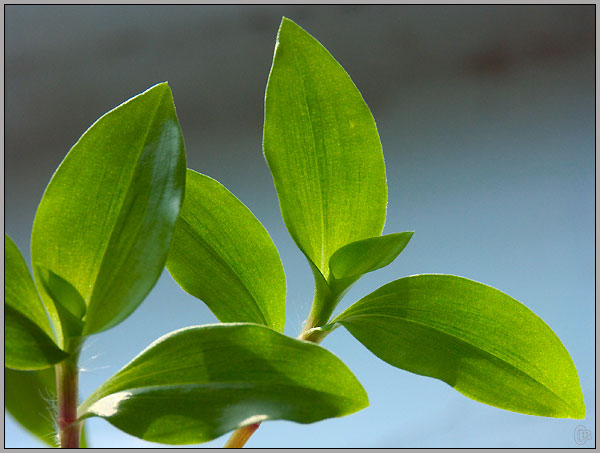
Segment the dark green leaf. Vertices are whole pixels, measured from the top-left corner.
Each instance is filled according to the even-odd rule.
[[[37,371],[19,371],[5,368],[4,379],[5,408],[15,419],[22,426],[51,447],[57,447],[56,426],[55,422],[56,412],[56,388],[55,367]],[[85,430],[82,426],[80,445],[81,449],[86,447]]]
[[[56,345],[49,322],[24,259],[13,241],[5,233],[5,366],[16,369],[29,370],[46,368],[64,359],[68,355]]]
[[[551,417],[580,418],[585,417],[585,407],[576,369],[569,354],[559,339],[545,323],[525,306],[496,289],[464,278],[447,275],[417,275],[397,280],[384,286],[353,305],[332,321],[341,323],[361,342],[378,357],[395,366],[415,373],[441,379],[465,395],[478,401],[512,411]]]
[[[317,345],[287,337],[269,328],[253,324],[223,324],[188,328],[168,334],[155,342],[97,390],[79,408],[79,417],[100,416],[127,433],[146,440],[172,444],[187,444],[207,441],[239,427],[266,420],[282,419],[305,423],[346,415],[362,409],[368,404],[367,395],[350,370],[334,355]]]
[[[253,322],[271,327],[279,331],[284,331],[286,287],[284,271],[277,250],[268,233],[247,207],[218,182],[207,176],[188,170],[187,175],[185,200],[176,227],[167,263],[168,271],[184,290],[205,302],[221,322]]]
[[[374,120],[361,95],[346,72],[321,44],[291,20],[284,18],[280,27],[272,66],[266,91],[263,147],[278,195],[283,218],[290,234],[300,249],[327,280],[329,276],[329,258],[342,246],[363,239],[380,235],[385,221],[387,197],[385,168],[381,145]]]
[[[82,319],[86,311],[86,304],[79,292],[68,282],[63,278],[57,275],[53,272],[40,266],[38,266],[38,273],[45,290],[51,296],[55,302],[62,304],[69,313],[78,319]]]
[[[5,317],[5,329],[4,333],[5,341],[5,366],[11,368],[21,370],[37,370],[46,368],[65,359],[68,355],[66,352],[62,351],[46,333],[29,318],[9,305],[5,305],[4,313]]]
[[[337,250],[332,256],[330,260],[330,267],[332,275],[335,279],[344,279],[359,276],[376,270],[386,266],[393,262],[406,246],[414,233],[412,232],[404,232],[369,238],[351,243]]]
[[[20,371],[4,368],[4,384],[5,408],[15,419],[19,424],[50,446],[57,447],[55,420],[56,389],[55,368],[51,367],[43,370],[35,371]]]
[[[80,336],[84,327],[84,323],[82,319],[85,314],[87,308],[85,302],[79,293],[69,282],[42,266],[38,266],[38,278],[45,291],[52,299],[57,312],[59,316],[62,328],[71,337]]]
[[[29,318],[45,332],[50,336],[54,335],[49,321],[24,258],[11,238],[5,232],[5,286],[5,304],[11,306]]]
[[[125,319],[141,302],[156,282],[164,266],[174,226],[183,198],[185,178],[185,157],[183,140],[177,119],[170,89],[166,83],[162,83],[131,99],[103,116],[92,125],[73,147],[54,175],[44,194],[34,221],[32,239],[32,255],[36,277],[38,281],[37,268],[41,266],[68,281],[85,300],[87,307],[83,334],[87,335],[107,329]],[[53,321],[61,343],[63,334],[57,309],[49,296],[43,293],[44,302]]]

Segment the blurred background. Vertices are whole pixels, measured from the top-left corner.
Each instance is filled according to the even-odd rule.
[[[267,228],[280,252],[288,280],[287,334],[297,336],[312,302],[312,277],[307,263],[290,238],[281,219],[276,194],[261,149],[264,92],[279,22],[285,14],[320,40],[349,73],[369,105],[378,125],[386,159],[389,193],[386,233],[415,230],[411,243],[393,265],[364,277],[347,295],[335,312],[391,280],[416,273],[451,273],[495,286],[528,306],[551,326],[570,352],[579,372],[588,414],[585,420],[561,420],[510,413],[469,400],[442,382],[396,369],[376,358],[341,328],[323,343],[349,365],[369,394],[370,406],[356,415],[305,425],[282,421],[266,422],[246,445],[250,447],[575,447],[574,430],[580,424],[592,430],[593,439],[583,446],[595,445],[595,244],[594,239],[595,159],[595,5],[580,6],[9,6],[5,6],[5,228],[29,261],[30,229],[42,192],[63,157],[87,127],[103,113],[158,82],[169,80],[186,142],[189,167],[218,179],[249,207]],[[89,394],[156,338],[179,327],[217,322],[205,306],[177,286],[166,270],[146,301],[122,324],[89,340],[82,355],[81,398]],[[86,422],[91,447],[157,447],[125,434],[99,418]],[[42,447],[7,415],[5,421],[5,447]],[[227,436],[200,446],[220,447]]]

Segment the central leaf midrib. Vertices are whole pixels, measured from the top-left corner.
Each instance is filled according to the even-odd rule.
[[[312,138],[312,151],[311,155],[315,164],[315,168],[317,175],[318,192],[320,200],[319,207],[321,230],[320,263],[318,267],[319,271],[323,274],[323,269],[326,269],[325,264],[325,250],[326,246],[325,239],[325,219],[323,190],[321,184],[321,174],[316,152],[316,145],[317,141],[313,127],[312,114],[308,104],[308,100],[303,73],[300,69],[300,67],[296,53],[296,48],[293,43],[293,40],[288,39],[292,52],[294,63],[295,71],[299,80],[302,91],[305,109],[309,120],[310,130]]]
[[[95,299],[94,296],[97,292],[96,287],[96,282],[101,270],[104,266],[106,253],[113,241],[113,239],[118,220],[121,215],[122,205],[127,198],[131,189],[131,183],[136,173],[136,171],[139,165],[139,159],[142,153],[149,134],[165,95],[165,91],[163,89],[153,112],[147,128],[138,151],[135,163],[133,166],[128,178],[127,185],[127,191],[126,189],[123,196],[119,201],[119,209],[116,215],[110,231],[109,237],[101,254],[102,258],[92,281],[92,291],[87,302],[88,308],[88,314],[94,311],[92,304]]]

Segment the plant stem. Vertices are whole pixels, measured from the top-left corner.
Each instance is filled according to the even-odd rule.
[[[77,419],[78,385],[78,359],[81,342],[78,338],[77,340],[70,340],[68,350],[72,354],[63,361],[56,365],[58,415],[57,419],[58,423],[58,432],[60,448],[79,448],[80,444],[80,439],[81,423],[74,423]]]
[[[238,429],[234,432],[225,444],[223,448],[242,448],[255,431],[260,427],[260,423],[253,423],[255,424],[248,425]]]
[[[303,338],[306,332],[316,327],[324,326],[328,321],[335,307],[339,297],[342,294],[335,294],[333,293],[329,283],[325,280],[319,270],[311,266],[315,280],[315,290],[314,297],[308,317],[299,338],[307,340],[307,338]]]
[[[298,337],[298,339],[311,342],[316,344],[320,344],[323,339],[339,326],[339,324],[332,325],[330,324],[322,328],[304,329]]]

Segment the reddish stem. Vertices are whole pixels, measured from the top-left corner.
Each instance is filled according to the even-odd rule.
[[[56,365],[56,373],[57,395],[58,411],[57,418],[59,434],[60,448],[79,448],[80,444],[80,439],[81,423],[75,423],[77,419],[78,387],[78,369],[77,362],[80,351],[76,351],[73,354],[62,362]]]

